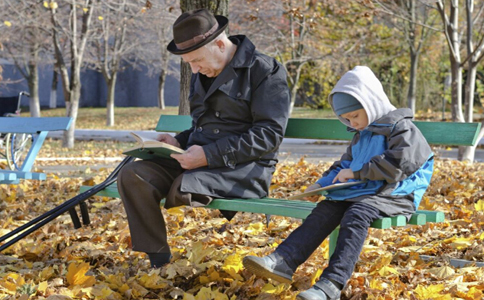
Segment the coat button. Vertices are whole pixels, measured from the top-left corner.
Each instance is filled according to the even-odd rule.
[[[197,128],[197,132],[202,132],[203,128],[201,126]]]
[[[240,93],[239,91],[237,94],[237,97],[241,97],[242,95],[241,91]]]
[[[213,133],[218,134],[219,134],[220,130],[219,132],[219,129],[215,129],[214,128]]]
[[[216,111],[215,114],[216,117],[220,117],[220,112],[218,111]]]

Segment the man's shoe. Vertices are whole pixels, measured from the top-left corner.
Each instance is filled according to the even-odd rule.
[[[315,285],[309,289],[297,295],[296,298],[298,300],[336,300],[340,299],[341,292],[332,282],[322,276],[319,281]]]
[[[244,267],[251,272],[261,277],[270,278],[282,283],[292,283],[292,277],[294,272],[288,265],[285,261],[282,256],[274,252],[267,256],[263,257],[250,256],[244,257],[243,262]]]

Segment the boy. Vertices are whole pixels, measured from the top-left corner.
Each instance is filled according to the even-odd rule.
[[[244,257],[243,263],[246,268],[257,275],[274,279],[278,281],[290,283],[294,272],[298,266],[307,260],[313,252],[336,227],[340,225],[340,232],[335,251],[319,280],[313,287],[297,295],[297,299],[339,299],[344,285],[351,276],[367,235],[369,227],[374,220],[388,216],[405,215],[409,218],[416,209],[430,181],[433,169],[433,154],[429,145],[421,133],[412,122],[412,114],[409,108],[396,109],[389,101],[380,82],[368,67],[359,66],[343,75],[330,94],[329,101],[336,115],[351,130],[356,131],[355,136],[340,160],[335,162],[316,183],[305,189],[308,191],[334,183],[365,179],[365,183],[345,189],[329,192],[325,201],[321,201],[304,222],[282,242],[272,254],[261,258],[253,256]]]

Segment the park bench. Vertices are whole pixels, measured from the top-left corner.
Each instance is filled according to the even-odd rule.
[[[72,119],[69,117],[0,117],[0,133],[23,134],[27,134],[31,140],[23,161],[17,170],[6,170],[0,169],[0,183],[4,183],[11,184],[18,183],[20,179],[27,179],[46,180],[46,174],[44,173],[31,172],[32,168],[37,155],[41,148],[49,131],[66,130],[69,128]],[[5,149],[5,151],[9,151],[9,149]]]
[[[266,198],[261,199],[215,199],[205,208],[266,214],[267,215],[275,215],[305,219],[317,204],[309,201]],[[449,146],[469,146],[475,144],[481,123],[460,123],[413,121],[422,132],[430,144]],[[308,119],[290,118],[286,129],[285,138],[292,138],[326,140],[351,140],[353,135],[338,119]],[[443,222],[445,217],[443,212],[419,210],[407,221],[404,216],[389,217],[377,220],[372,224],[372,228],[386,229],[395,226],[404,226],[408,224],[417,225],[423,225],[429,222]],[[167,115],[161,115],[155,131],[164,132],[179,132],[191,127],[191,116]],[[99,192],[95,195],[118,198],[119,194],[115,182]],[[330,235],[329,242],[330,256],[334,251],[339,231],[338,228]],[[81,192],[88,190],[92,186],[81,186]]]

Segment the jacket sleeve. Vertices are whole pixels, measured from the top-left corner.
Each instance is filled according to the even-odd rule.
[[[290,101],[290,97],[286,79],[286,73],[282,67],[278,64],[274,64],[274,67],[267,72],[257,84],[252,83],[251,92],[250,110],[252,115],[252,124],[251,128],[241,135],[232,135],[218,140],[214,143],[203,146],[210,168],[226,167],[227,166],[233,168],[238,164],[250,161],[258,160],[266,154],[276,151],[282,142],[287,124],[289,113]],[[258,70],[251,70],[252,73]]]
[[[422,134],[419,129],[415,126],[411,120],[405,119],[396,124],[387,140],[389,148],[380,155],[372,157],[369,162],[364,164],[360,171],[354,171],[355,179],[368,180],[384,180],[389,183],[393,183],[401,181],[405,179],[416,171],[428,160],[432,153],[431,148]]]
[[[341,170],[349,168],[350,165],[352,160],[352,150],[351,146],[353,144],[354,140],[354,138],[350,146],[348,146],[345,153],[341,156],[340,160],[334,162],[330,168],[326,171],[325,171],[320,179],[315,182],[322,187],[324,187],[333,184],[332,181]]]

